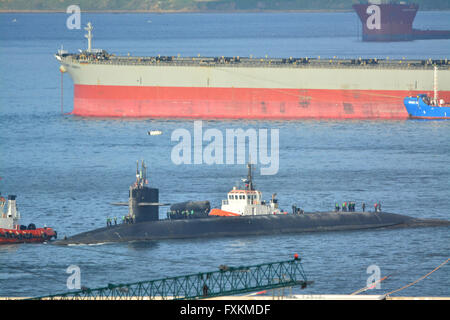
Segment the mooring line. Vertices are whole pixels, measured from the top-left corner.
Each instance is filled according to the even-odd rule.
[[[360,289],[350,294],[351,295],[356,295],[358,294],[374,288],[377,284],[382,282],[382,281],[386,280],[392,276],[393,274],[386,276],[376,281],[370,285]]]
[[[389,278],[395,275],[400,273],[400,271],[397,271],[380,279],[365,287],[355,291],[349,295],[356,295],[371,289],[375,288],[376,285]],[[430,272],[413,282],[399,289],[390,292],[385,294],[386,296],[395,293],[415,284],[416,283],[422,280],[427,277],[431,274],[436,271],[444,265],[450,260],[450,258],[449,258],[440,265]]]
[[[439,269],[447,263],[449,262],[450,258],[447,259],[447,260],[442,263],[437,267],[425,275],[410,283],[400,288],[390,292],[384,295],[388,296],[394,293],[398,292],[411,286],[415,284],[424,279]]]

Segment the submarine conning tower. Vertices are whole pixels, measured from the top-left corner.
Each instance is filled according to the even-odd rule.
[[[129,199],[128,203],[129,211],[129,216],[131,216],[136,223],[148,221],[154,221],[159,220],[159,189],[146,186],[148,184],[147,175],[147,168],[143,160],[141,163],[141,168],[139,168],[139,161],[137,161],[136,176],[136,181],[129,189]]]

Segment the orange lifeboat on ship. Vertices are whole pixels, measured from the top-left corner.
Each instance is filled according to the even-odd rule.
[[[240,214],[226,211],[219,209],[215,208],[211,210],[209,214],[211,216],[240,216]]]

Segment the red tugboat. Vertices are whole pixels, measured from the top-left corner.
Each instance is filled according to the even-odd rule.
[[[57,239],[57,233],[51,228],[46,227],[42,228],[37,228],[32,222],[27,226],[19,225],[20,215],[16,205],[16,195],[9,195],[7,202],[7,209],[5,214],[4,208],[6,204],[6,199],[0,195],[0,244],[22,243],[41,242],[50,241],[52,238]]]

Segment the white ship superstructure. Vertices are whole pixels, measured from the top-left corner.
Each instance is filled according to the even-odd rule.
[[[222,201],[221,209],[213,209],[209,215],[226,216],[253,215],[259,215],[278,214],[282,213],[278,206],[278,200],[275,198],[276,194],[273,194],[271,200],[267,204],[262,198],[262,192],[254,188],[252,176],[252,166],[249,162],[248,166],[248,173],[247,178],[242,180],[244,185],[243,187],[239,187],[235,186],[228,194],[226,199]]]

